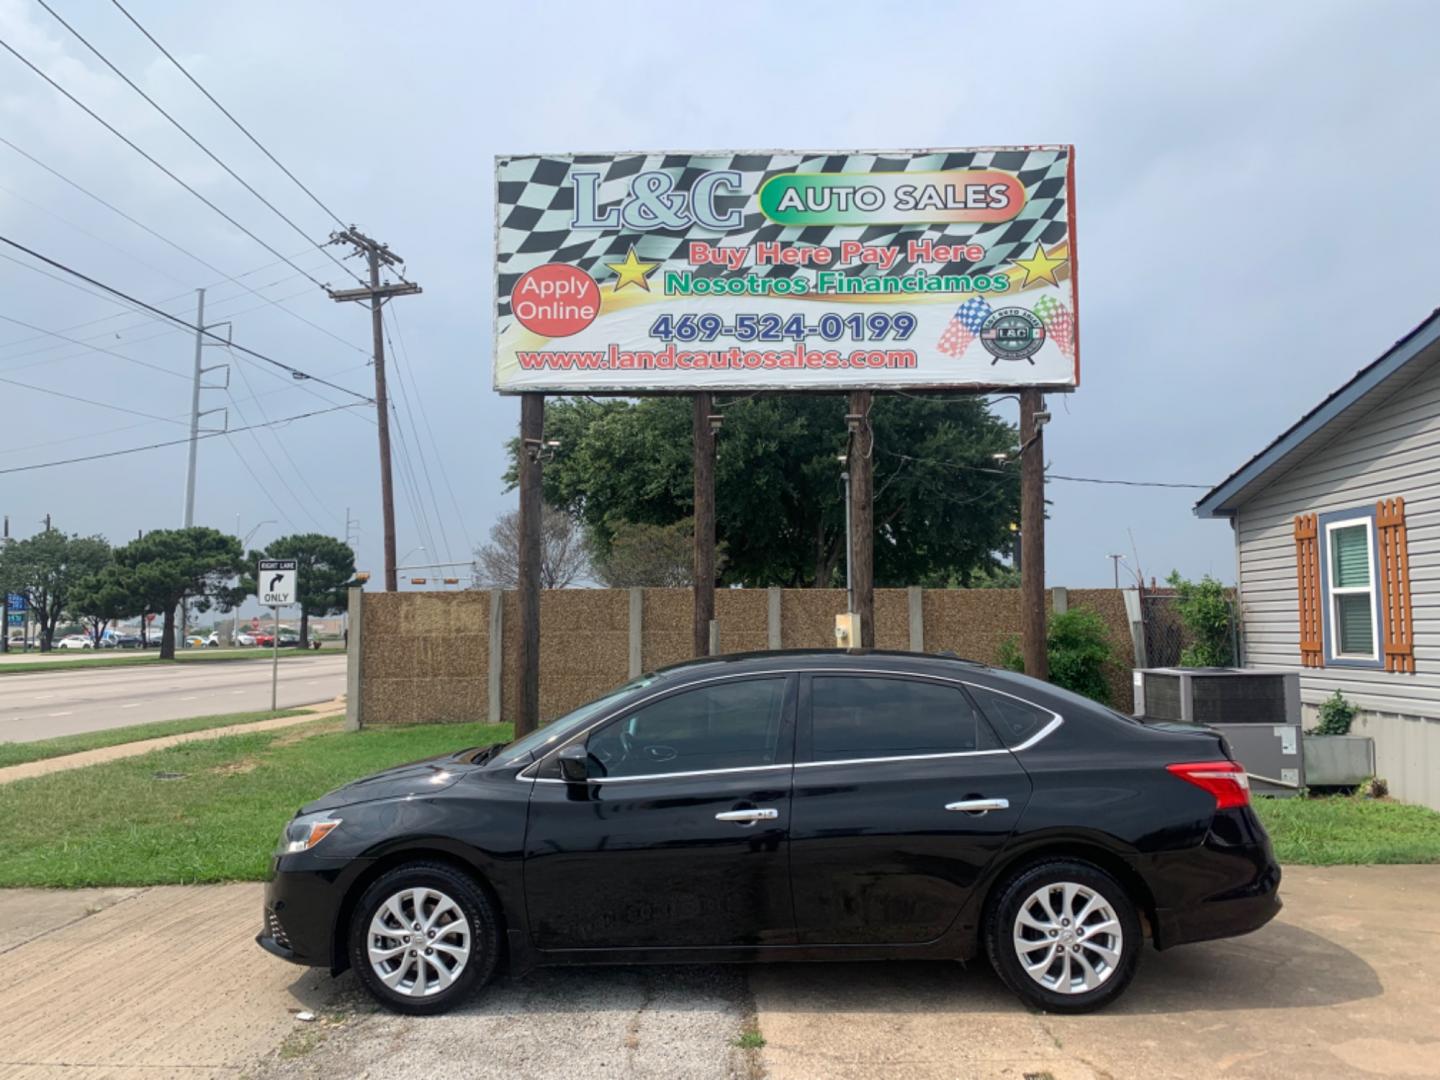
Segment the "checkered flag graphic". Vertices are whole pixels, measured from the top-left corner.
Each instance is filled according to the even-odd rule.
[[[655,274],[661,281],[666,270],[688,270],[697,277],[737,275],[715,264],[692,268],[686,260],[688,242],[702,239],[729,247],[767,242],[828,248],[837,267],[840,242],[850,240],[869,245],[898,245],[924,240],[951,245],[982,244],[987,253],[979,262],[916,263],[903,258],[883,272],[872,263],[840,270],[858,277],[905,275],[920,267],[930,274],[996,274],[1014,258],[1027,256],[1039,242],[1048,249],[1069,238],[1065,207],[1068,151],[1059,149],[950,152],[904,157],[875,154],[651,154],[506,157],[497,163],[497,295],[500,332],[512,323],[510,294],[523,273],[547,263],[565,263],[587,271],[604,286],[610,274],[603,264],[622,260],[633,244],[639,260],[660,263]],[[1027,200],[1019,215],[1007,222],[852,226],[788,226],[769,221],[754,204],[753,193],[771,177],[792,173],[914,173],[987,168],[1012,172],[1026,188]],[[597,211],[602,214],[624,202],[632,179],[641,172],[660,171],[671,176],[673,193],[687,193],[705,172],[724,169],[740,173],[742,194],[717,198],[717,211],[742,210],[741,226],[714,234],[698,227],[644,231],[572,229],[575,173],[598,174]],[[746,266],[740,273],[771,277],[791,277],[805,272],[795,265]]]
[[[937,351],[959,359],[973,341],[992,311],[991,305],[982,297],[974,297],[960,304],[937,344]]]
[[[1034,314],[1039,317],[1046,330],[1047,335],[1053,340],[1067,358],[1074,359],[1075,343],[1074,322],[1070,312],[1061,301],[1047,294],[1038,299],[1033,308]]]

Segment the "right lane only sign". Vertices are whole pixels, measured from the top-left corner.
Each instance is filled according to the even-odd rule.
[[[297,559],[261,559],[258,564],[257,597],[262,605],[273,607],[292,606],[296,601],[297,571]]]

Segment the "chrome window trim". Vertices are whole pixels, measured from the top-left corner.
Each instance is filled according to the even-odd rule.
[[[605,714],[521,770],[515,777],[516,781],[568,783],[562,779],[537,777],[533,774],[551,757],[570,744],[587,738],[592,731],[621,715],[643,707],[650,702],[675,692],[730,680],[787,677],[791,675],[850,675],[925,679],[1006,696],[1052,716],[1052,720],[1033,736],[1014,747],[924,755],[900,755],[889,757],[751,766],[717,770],[699,770],[631,777],[595,778],[591,783],[614,783],[634,780],[671,778],[789,768],[806,768],[821,765],[835,765],[1015,753],[1032,748],[1061,726],[1065,719],[1053,710],[1012,693],[965,679],[925,672],[857,667],[816,668],[810,667],[789,667],[712,676],[679,686],[663,689]]]
[[[805,768],[898,762],[1000,755],[1012,753],[1008,748],[997,749],[889,756],[862,758],[840,758],[794,764],[796,768]]]
[[[598,777],[590,778],[585,782],[595,784],[609,784],[651,780],[669,779],[778,770],[791,770],[794,766],[790,763],[703,770],[697,770],[618,777]],[[565,784],[569,782],[563,779],[537,777],[535,783]]]

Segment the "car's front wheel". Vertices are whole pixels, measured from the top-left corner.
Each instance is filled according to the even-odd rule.
[[[500,942],[496,913],[489,898],[471,877],[443,863],[422,862],[404,865],[388,871],[368,887],[353,912],[349,938],[351,964],[368,991],[387,1007],[405,1014],[432,1014],[445,1012],[492,977],[498,959]]]
[[[1054,1012],[1082,1013],[1103,1007],[1122,993],[1135,973],[1142,936],[1138,913],[1126,890],[1109,874],[1091,863],[1067,859],[1042,862],[1024,869],[1002,885],[986,925],[986,945],[993,967],[1010,989],[1034,1007]]]

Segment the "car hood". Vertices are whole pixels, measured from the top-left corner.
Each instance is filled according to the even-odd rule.
[[[475,767],[455,762],[453,753],[398,766],[352,782],[334,790],[300,808],[301,815],[330,810],[357,803],[434,794],[451,786]]]

